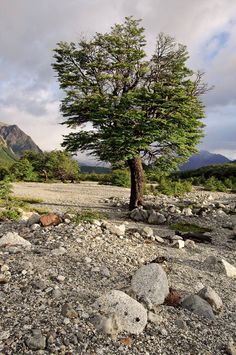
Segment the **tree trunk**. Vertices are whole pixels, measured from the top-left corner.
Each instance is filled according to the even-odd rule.
[[[132,210],[142,205],[143,203],[144,183],[144,176],[141,158],[137,157],[132,159],[128,160],[128,164],[130,169],[131,177],[131,191],[129,209]]]

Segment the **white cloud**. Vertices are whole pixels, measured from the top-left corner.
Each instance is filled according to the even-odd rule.
[[[215,84],[215,89],[204,98],[207,108],[208,115],[206,122],[208,126],[206,130],[207,136],[204,141],[204,147],[212,150],[229,151],[231,156],[236,155],[236,143],[230,137],[235,131],[236,95],[235,87],[236,75],[236,1],[232,0],[95,0],[42,0],[38,2],[30,0],[1,0],[0,13],[0,121],[16,123],[24,130],[34,138],[36,142],[44,149],[58,148],[66,129],[58,124],[61,120],[58,108],[61,95],[53,72],[51,68],[52,56],[52,50],[60,40],[75,41],[81,34],[90,35],[97,31],[106,31],[116,22],[122,21],[125,16],[133,15],[139,18],[143,18],[143,24],[146,29],[147,37],[153,47],[158,32],[163,31],[175,37],[178,41],[187,45],[191,56],[190,63],[193,67],[205,70],[207,74],[206,79],[211,84]],[[223,47],[217,36],[226,31],[230,36]],[[206,54],[217,53],[206,61]]]

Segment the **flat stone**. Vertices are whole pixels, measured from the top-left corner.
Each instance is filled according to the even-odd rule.
[[[163,304],[165,299],[169,293],[168,281],[166,273],[160,265],[156,263],[150,263],[152,264],[145,265],[138,269],[132,278],[131,282],[131,286],[136,296],[146,302],[150,307],[158,305]]]
[[[132,210],[130,214],[130,218],[136,221],[142,221],[144,222],[148,220],[148,211],[145,210],[140,208],[135,208],[137,209]]]
[[[144,329],[147,323],[147,312],[143,305],[138,302],[123,292],[117,290],[113,290],[98,298],[94,305],[98,312],[97,318],[95,324],[96,328],[106,333],[114,336],[121,332],[125,331],[132,334],[137,334],[141,333]]]
[[[153,229],[147,226],[142,229],[140,234],[145,237],[150,238],[153,236]]]
[[[185,247],[185,242],[182,240],[174,240],[172,244],[171,242],[171,246],[178,249],[181,249]]]

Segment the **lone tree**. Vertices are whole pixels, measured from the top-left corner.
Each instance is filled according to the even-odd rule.
[[[194,72],[187,67],[188,53],[185,46],[176,43],[174,39],[164,34],[158,34],[156,48],[151,57],[145,51],[146,42],[144,34],[144,28],[140,26],[140,21],[128,16],[123,24],[115,24],[107,34],[96,33],[91,39],[81,39],[78,44],[64,42],[60,42],[55,50],[53,67],[57,73],[60,86],[66,93],[61,105],[61,111],[65,119],[65,124],[72,128],[80,127],[79,131],[71,133],[64,137],[63,145],[69,152],[88,151],[102,160],[114,164],[121,162],[129,166],[131,177],[130,209],[140,206],[143,201],[144,179],[142,160],[168,164],[173,161],[184,161],[194,152],[202,136],[203,125],[201,120],[204,116],[204,108],[199,98],[207,89],[206,85],[202,82],[202,74]]]

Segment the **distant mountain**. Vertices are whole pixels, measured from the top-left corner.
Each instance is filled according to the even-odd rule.
[[[6,164],[15,162],[17,159],[17,158],[11,149],[11,148],[8,147],[4,139],[0,135],[0,163],[6,163]]]
[[[13,152],[17,157],[21,157],[23,155],[24,151],[28,150],[37,152],[41,152],[41,150],[34,142],[31,138],[31,137],[27,135],[16,125],[8,125],[4,123],[0,123],[0,136],[5,140],[6,144]]]
[[[201,151],[197,154],[195,154],[190,158],[188,162],[180,166],[180,170],[182,171],[193,170],[210,165],[214,165],[228,163],[230,162],[230,160],[224,156],[220,154],[214,154],[204,150],[202,151]]]

